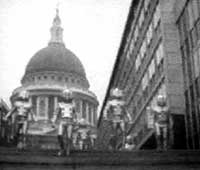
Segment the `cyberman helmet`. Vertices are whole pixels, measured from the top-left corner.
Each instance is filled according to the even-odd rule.
[[[25,90],[23,91],[22,91],[18,94],[18,98],[24,100],[28,100],[29,98],[29,92]]]
[[[158,106],[163,107],[167,106],[167,101],[166,96],[162,95],[158,95],[157,98],[157,104]]]
[[[124,95],[122,90],[118,88],[113,88],[112,90],[111,88],[110,94],[112,97],[116,97],[117,98],[123,97]]]
[[[125,104],[124,98],[124,94],[123,91],[117,88],[113,88],[112,90],[111,88],[110,95],[110,99],[108,103],[108,105],[115,106],[121,106]]]
[[[65,89],[64,91],[63,89],[62,95],[64,99],[68,101],[73,99],[73,94],[71,90],[67,89]]]

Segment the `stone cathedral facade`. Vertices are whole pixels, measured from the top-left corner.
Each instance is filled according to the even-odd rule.
[[[47,133],[51,130],[48,126],[62,94],[62,91],[67,88],[72,90],[75,97],[76,109],[79,118],[85,118],[91,127],[96,127],[98,101],[95,94],[89,90],[90,85],[87,79],[84,67],[78,57],[72,52],[66,48],[63,39],[63,29],[61,26],[61,21],[59,16],[59,12],[57,9],[57,13],[53,21],[53,24],[50,30],[51,34],[51,38],[48,44],[48,46],[42,49],[35,53],[26,66],[25,73],[21,81],[21,86],[15,89],[12,94],[11,98],[11,102],[14,103],[17,93],[23,90],[28,90],[30,93],[30,99],[33,106],[33,111],[37,114],[38,122],[42,123],[36,125],[32,128],[31,133]]]

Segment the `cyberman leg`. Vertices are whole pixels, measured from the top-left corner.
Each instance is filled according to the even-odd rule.
[[[155,126],[156,138],[157,150],[161,150],[161,132],[160,125],[156,123]]]
[[[58,129],[58,137],[57,135],[59,145],[60,147],[60,151],[58,152],[58,156],[62,156],[64,152],[64,148],[63,135],[63,124],[60,122]]]
[[[122,131],[122,148],[124,148],[125,144],[126,137],[125,132],[126,134],[125,127],[125,122],[123,121],[121,122],[120,123],[120,127]]]
[[[163,150],[167,150],[168,148],[168,140],[167,136],[168,138],[167,131],[167,126],[163,127]]]
[[[73,126],[72,125],[68,125],[67,130],[67,143],[66,154],[69,155],[70,153],[70,152],[72,145],[72,130]]]
[[[28,121],[27,120],[23,122],[22,131],[22,144],[23,146],[21,147],[25,148],[27,143],[26,144],[27,140],[27,135],[28,125]]]
[[[117,133],[117,122],[113,122],[113,129],[114,135],[112,140],[114,140],[113,143],[113,149],[116,150],[117,148],[117,140],[116,142],[118,134]]]
[[[22,133],[23,123],[19,122],[21,123],[18,123],[17,128],[17,133],[16,131],[17,135],[16,133],[17,145],[17,149],[20,149],[20,151],[23,147],[23,137]]]

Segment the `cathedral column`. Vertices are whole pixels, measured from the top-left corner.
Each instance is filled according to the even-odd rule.
[[[96,124],[97,118],[97,108],[98,107],[94,106],[94,124]]]
[[[89,121],[89,104],[90,103],[86,102],[86,118],[87,122],[91,123]]]
[[[56,111],[58,103],[58,97],[54,97],[54,113]]]
[[[77,116],[78,119],[81,119],[81,112],[80,108],[81,110],[80,105],[80,100],[77,99],[75,102],[76,104],[75,103],[76,107],[77,111],[76,109],[78,115]]]
[[[49,98],[47,97],[45,97],[45,119],[48,120],[49,116],[48,112],[49,108],[48,109],[49,105]]]
[[[39,101],[40,99],[38,98],[41,98],[37,96],[36,99],[36,116],[39,117]]]
[[[79,102],[80,100],[80,117],[83,118],[83,102],[80,98]]]
[[[91,106],[91,122],[93,126],[94,124],[94,108],[92,104]]]
[[[32,105],[32,95],[29,99],[29,101]]]
[[[30,95],[29,102],[31,105],[31,109],[33,109],[32,99],[32,95],[31,97]],[[31,120],[32,118],[31,114],[28,115],[28,120]]]

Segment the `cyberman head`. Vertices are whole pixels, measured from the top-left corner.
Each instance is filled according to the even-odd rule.
[[[122,90],[118,88],[113,88],[112,90],[111,88],[110,94],[112,97],[117,98],[122,98],[124,95]]]
[[[161,107],[163,107],[167,106],[167,100],[165,95],[158,95],[157,98],[157,105]]]
[[[73,99],[73,92],[71,90],[67,89],[63,90],[62,94],[62,98],[64,102],[71,103]]]
[[[110,99],[108,103],[108,105],[113,106],[111,107],[115,107],[117,108],[124,105],[125,104],[123,91],[117,88],[113,88],[112,90],[111,88],[110,95]]]
[[[25,90],[23,92],[22,90],[19,94],[18,92],[17,100],[24,101],[28,101],[29,99],[29,92]]]

